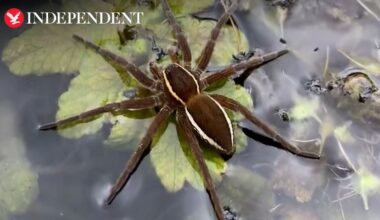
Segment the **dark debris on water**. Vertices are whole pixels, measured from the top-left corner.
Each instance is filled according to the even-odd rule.
[[[237,220],[239,219],[237,213],[233,211],[230,207],[226,206],[222,209],[224,209],[224,220]]]
[[[282,8],[290,8],[294,6],[296,2],[296,0],[265,0],[268,2],[273,6],[278,6]]]
[[[290,117],[288,112],[284,109],[278,109],[276,112],[276,114],[280,117],[282,121],[287,122],[291,121],[290,120]]]
[[[328,90],[328,89],[324,87],[319,79],[313,79],[305,82],[304,86],[305,90],[306,90],[314,94],[319,95],[326,93]]]

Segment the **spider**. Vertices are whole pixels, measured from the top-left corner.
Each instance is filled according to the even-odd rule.
[[[281,50],[249,58],[240,62],[231,64],[207,76],[204,75],[214,49],[215,44],[222,27],[233,12],[236,5],[231,5],[218,20],[209,37],[194,67],[191,66],[192,56],[187,40],[181,28],[177,22],[166,0],[161,1],[162,8],[173,31],[176,39],[179,51],[182,56],[178,56],[176,49],[169,49],[169,53],[172,63],[166,66],[162,71],[154,61],[149,63],[149,69],[154,78],[149,77],[135,65],[127,60],[77,35],[72,36],[77,40],[95,51],[103,57],[116,63],[122,67],[134,77],[140,85],[151,91],[154,95],[142,98],[131,99],[108,104],[56,122],[40,125],[39,130],[49,130],[61,128],[73,123],[84,122],[93,117],[107,112],[114,113],[130,110],[156,108],[160,109],[154,118],[137,148],[127,162],[124,169],[116,181],[105,201],[105,205],[110,205],[117,195],[127,183],[143,158],[149,152],[152,139],[158,129],[171,115],[175,115],[177,127],[184,135],[197,162],[207,192],[218,220],[224,219],[222,206],[217,194],[198,141],[198,137],[205,140],[214,149],[223,156],[230,156],[234,154],[233,132],[231,123],[224,108],[241,113],[247,119],[261,129],[274,140],[281,144],[282,148],[294,154],[308,158],[318,159],[319,155],[303,151],[289,142],[268,125],[257,117],[249,110],[236,101],[221,95],[207,94],[204,90],[221,80],[225,80],[236,73],[249,68],[254,68],[273,60],[287,53],[287,50]]]

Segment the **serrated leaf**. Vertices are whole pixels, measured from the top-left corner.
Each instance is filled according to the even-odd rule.
[[[131,111],[127,113],[122,115],[116,116],[115,121],[117,122],[113,126],[111,130],[110,135],[104,143],[112,147],[127,148],[134,150],[137,146],[139,142],[143,137],[148,127],[151,122],[154,115],[153,111],[147,110],[143,110],[141,111]]]
[[[243,51],[247,51],[249,48],[248,42],[244,34],[239,30],[237,30],[230,26],[225,25],[222,29],[216,43],[213,55],[210,62],[209,66],[223,66],[231,63],[232,59],[232,55],[235,55]],[[194,18],[186,17],[178,18],[178,21],[181,26],[189,43],[192,54],[194,65],[210,35],[210,31],[212,30],[216,23],[215,21],[203,20],[201,21]],[[147,24],[147,27],[153,30],[156,35],[159,46],[165,48],[171,45],[175,40],[173,36],[171,27],[166,23],[161,23],[157,24]]]
[[[188,145],[181,134],[177,133],[176,127],[174,123],[169,123],[162,134],[156,142],[150,153],[150,157],[154,168],[162,183],[168,191],[175,192],[181,189],[186,181],[194,187],[199,189],[203,189],[203,185],[202,180],[199,174],[195,159],[192,155]],[[220,179],[220,174],[224,172],[225,168],[225,162],[218,154],[213,151],[203,148],[206,162],[211,174],[216,180]]]
[[[122,92],[127,89],[127,87],[120,78],[118,72],[106,61],[99,55],[89,51],[87,56],[79,70],[80,74],[71,81],[68,91],[61,95],[58,102],[59,109],[56,116],[57,120],[76,115],[88,110],[105,105],[107,103],[114,102],[122,98]],[[60,129],[59,131],[61,135],[70,138],[78,138],[84,135],[93,134],[100,130],[104,122],[111,121],[106,117],[110,116],[107,114],[103,114],[96,119],[85,123],[81,123],[67,129]]]
[[[11,72],[18,75],[24,75],[33,74],[40,75],[56,73],[66,73],[68,74],[77,72],[84,58],[86,49],[82,44],[73,39],[73,34],[79,35],[94,42],[103,44],[108,41],[118,41],[119,39],[117,32],[119,25],[98,25],[94,24],[84,25],[62,25],[53,24],[49,25],[34,25],[19,36],[11,40],[3,51],[2,55],[2,59],[8,66]],[[102,4],[102,11],[111,9],[111,5],[98,0],[91,1],[96,5]],[[81,7],[87,7],[94,8],[88,1],[80,1]],[[66,1],[69,8],[75,8],[74,5],[78,5],[78,1]]]

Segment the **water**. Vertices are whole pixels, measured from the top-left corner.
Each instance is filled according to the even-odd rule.
[[[265,17],[263,12],[272,13],[275,8],[263,3],[253,2],[250,10],[241,9],[236,18],[238,24],[248,37],[251,47],[270,51],[285,47],[280,38],[285,39],[287,45],[293,52],[255,72],[245,83],[255,101],[255,113],[277,128],[282,134],[298,141],[301,147],[316,150],[323,142],[322,159],[317,161],[297,157],[273,147],[266,146],[252,139],[246,149],[232,158],[225,179],[236,184],[238,195],[228,197],[228,205],[237,210],[242,219],[379,219],[380,187],[374,188],[368,195],[368,200],[354,192],[366,170],[372,173],[372,177],[379,178],[379,133],[377,108],[364,116],[358,116],[358,109],[365,109],[370,103],[358,104],[352,99],[333,93],[314,95],[304,89],[305,82],[314,79],[321,79],[322,85],[330,79],[324,75],[327,53],[329,57],[328,72],[338,73],[353,65],[335,48],[364,57],[370,57],[378,63],[376,43],[379,39],[379,22],[356,1],[321,1],[305,0],[292,7],[281,32],[281,26],[273,16]],[[57,110],[57,98],[66,90],[72,77],[62,75],[17,77],[12,74],[5,65],[1,62],[0,99],[2,118],[1,128],[9,131],[2,139],[16,138],[21,140],[25,148],[25,154],[33,170],[37,172],[39,192],[35,200],[26,212],[13,215],[8,219],[120,219],[124,220],[157,219],[213,219],[213,213],[206,194],[198,191],[187,185],[178,193],[168,193],[161,184],[148,159],[144,160],[116,201],[108,208],[101,207],[100,202],[130,155],[131,151],[121,151],[105,148],[102,143],[109,133],[109,127],[96,134],[77,140],[71,140],[61,137],[55,132],[41,132],[36,129],[38,124],[54,117]],[[317,101],[317,108],[312,116],[300,121],[283,122],[276,112],[279,108],[289,112],[295,102],[302,99]],[[340,139],[333,135],[332,129],[324,139],[321,131],[327,131],[330,122],[333,130],[337,127],[346,128],[353,140]],[[3,24],[0,47],[4,48],[8,41],[23,30],[8,31]],[[244,175],[241,166],[251,175],[251,182],[241,182],[239,177]],[[380,4],[366,1],[374,12],[380,15]],[[223,182],[219,188],[220,194],[229,192]],[[372,74],[371,79],[376,83],[380,83],[379,75]],[[261,132],[246,121],[242,126]],[[215,16],[216,11],[205,12],[205,16]],[[27,5],[19,8],[28,10],[33,6]],[[263,189],[259,193],[254,189]],[[267,201],[270,196],[272,201]]]

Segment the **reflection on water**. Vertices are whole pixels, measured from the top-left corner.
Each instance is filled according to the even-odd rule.
[[[280,132],[305,149],[321,150],[323,158],[319,161],[306,160],[251,140],[248,147],[229,161],[230,166],[223,181],[218,188],[224,203],[243,219],[348,219],[361,219],[376,220],[380,214],[380,168],[379,159],[380,137],[379,131],[380,113],[380,102],[376,92],[371,102],[359,103],[355,97],[343,92],[324,92],[317,95],[304,87],[313,80],[318,80],[323,88],[327,82],[340,77],[348,67],[366,68],[365,72],[375,84],[380,85],[379,22],[374,15],[380,15],[380,4],[376,1],[343,0],[337,1],[319,1],[309,0],[299,1],[289,9],[272,6],[266,1],[252,1],[244,0],[236,18],[238,23],[247,35],[252,47],[269,51],[283,47],[291,49],[292,53],[256,71],[247,79],[245,86],[251,93],[255,101],[255,112],[262,118],[276,126]],[[9,129],[14,126],[19,126],[20,134],[10,134],[7,138],[18,138],[23,140],[29,161],[38,174],[39,194],[27,212],[15,216],[11,219],[160,219],[213,219],[213,213],[206,194],[187,186],[178,193],[170,194],[162,187],[149,161],[144,161],[112,207],[102,208],[99,204],[114,178],[130,155],[130,151],[120,151],[104,148],[102,143],[110,130],[106,128],[97,134],[76,140],[67,140],[54,132],[40,133],[35,130],[36,125],[44,119],[54,117],[56,110],[55,103],[61,93],[67,89],[70,76],[15,77],[1,64],[0,105],[4,109],[9,102],[18,120],[1,123],[1,129]],[[289,121],[283,121],[278,113],[279,109],[289,114]],[[1,43],[2,48],[14,36],[4,36]],[[242,126],[254,129],[250,124],[242,122]]]

